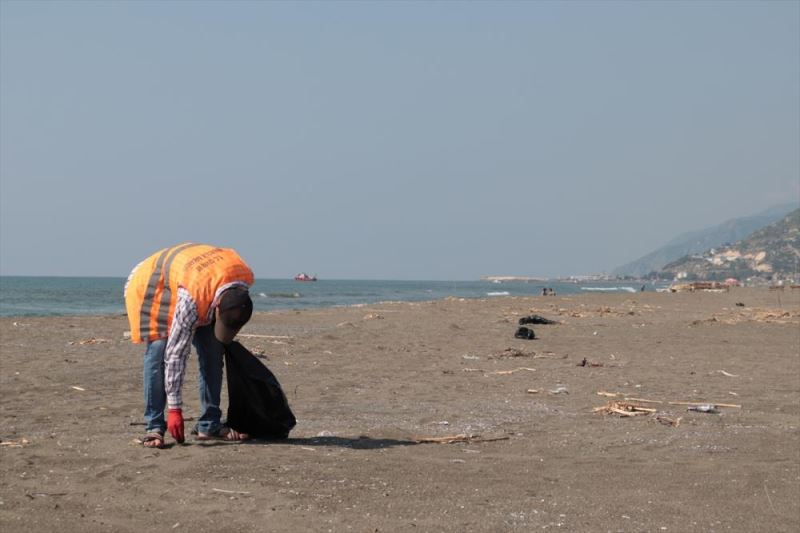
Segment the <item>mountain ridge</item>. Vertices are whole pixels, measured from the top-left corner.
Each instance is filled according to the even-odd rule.
[[[635,260],[617,267],[610,274],[620,277],[628,276],[637,277],[644,277],[650,274],[661,270],[668,264],[689,255],[703,253],[713,248],[740,241],[749,235],[784,218],[787,214],[800,207],[800,202],[792,202],[771,207],[756,214],[742,217],[733,218],[711,227],[682,233],[659,248]]]
[[[699,255],[695,254],[685,256],[664,266],[659,273],[659,277],[694,280],[723,280],[729,278],[735,278],[740,281],[758,279],[777,281],[786,279],[795,280],[800,272],[800,209],[796,209],[780,220],[756,231],[734,244],[712,248]]]

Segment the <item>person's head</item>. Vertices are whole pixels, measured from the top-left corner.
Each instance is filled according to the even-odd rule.
[[[251,317],[253,308],[253,304],[247,289],[236,287],[224,291],[220,297],[219,303],[215,312],[215,323],[214,332],[216,339],[225,344],[229,344],[244,325],[248,322]]]

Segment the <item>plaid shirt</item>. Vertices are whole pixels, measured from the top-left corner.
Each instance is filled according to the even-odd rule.
[[[202,318],[198,316],[197,305],[187,290],[182,287],[178,288],[178,296],[171,326],[168,336],[164,360],[165,364],[165,388],[169,408],[180,408],[182,404],[182,396],[181,391],[185,376],[186,364],[190,351],[192,337],[196,328],[210,324],[213,320],[215,311],[219,303],[220,294],[229,288],[237,286],[249,288],[246,283],[237,281],[223,285],[216,290],[214,299],[207,316]]]

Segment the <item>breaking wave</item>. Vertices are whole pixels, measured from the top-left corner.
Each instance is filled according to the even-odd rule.
[[[302,298],[301,294],[296,292],[280,292],[268,293],[260,292],[258,297],[265,298]]]
[[[608,292],[615,291],[623,291],[633,293],[639,292],[635,288],[631,287],[581,287],[581,290],[586,291],[604,291]]]

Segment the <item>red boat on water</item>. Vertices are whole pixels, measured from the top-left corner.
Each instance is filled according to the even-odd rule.
[[[302,281],[304,282],[317,281],[317,277],[315,276],[310,276],[305,273],[298,273],[294,278],[295,281]]]

